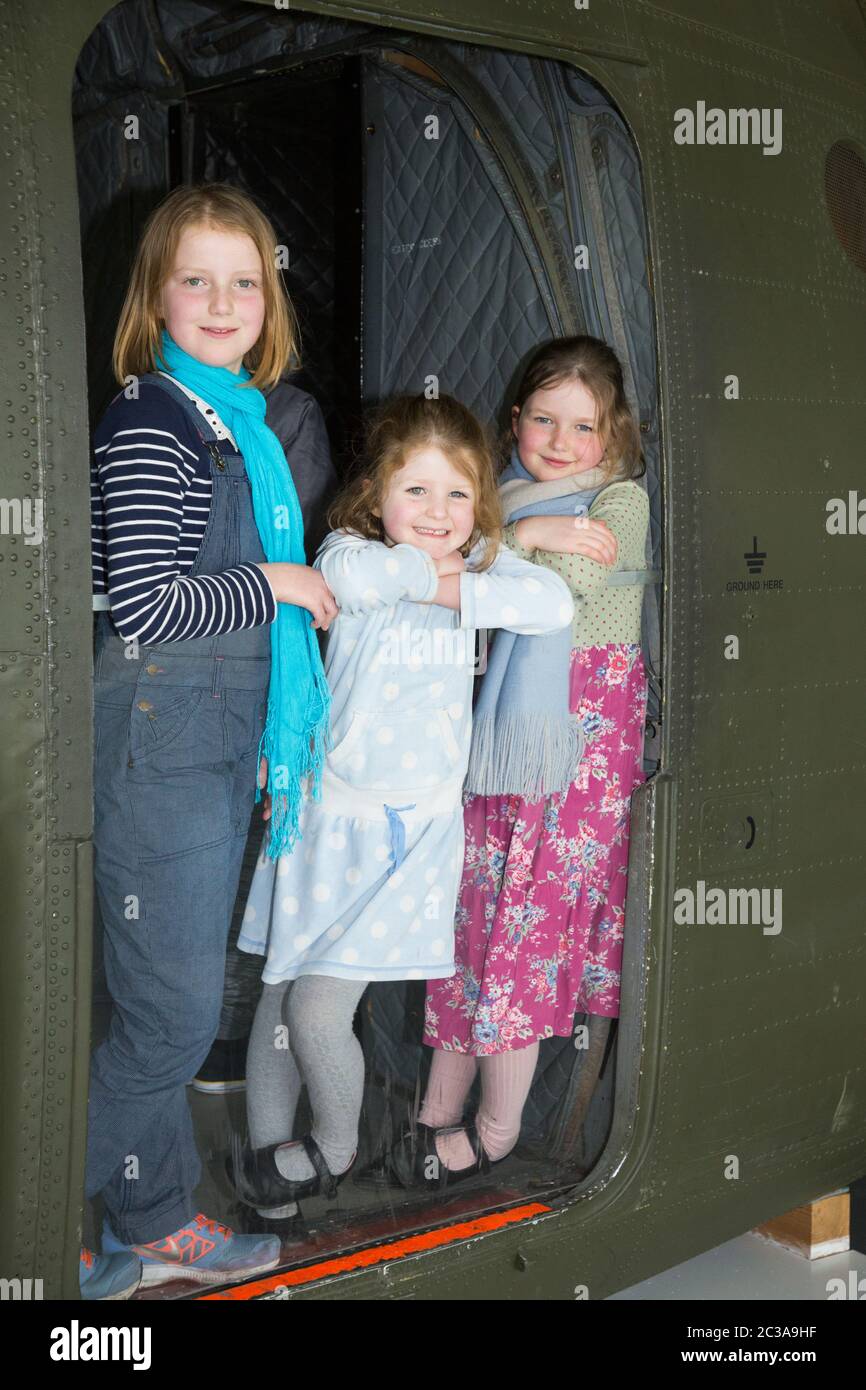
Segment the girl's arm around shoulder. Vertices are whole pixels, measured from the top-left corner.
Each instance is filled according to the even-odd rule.
[[[571,593],[579,598],[588,598],[599,592],[605,585],[609,574],[616,568],[637,568],[643,563],[645,537],[649,522],[649,504],[646,491],[631,479],[609,484],[590,506],[588,518],[605,524],[618,543],[618,557],[615,565],[603,564],[582,554],[543,549],[534,538],[532,522],[546,522],[547,517],[528,517],[504,527],[503,534],[506,543],[515,554],[557,574],[566,582]]]
[[[570,625],[574,612],[574,601],[566,583],[556,575],[517,555],[503,545],[489,569],[479,572],[468,568],[460,574],[460,628],[503,628],[524,635],[537,635],[553,632]]]
[[[427,553],[410,544],[389,545],[342,530],[330,533],[320,547],[313,566],[321,572],[341,611],[356,616],[390,607],[402,599],[428,602],[435,596],[439,581],[436,565]]]

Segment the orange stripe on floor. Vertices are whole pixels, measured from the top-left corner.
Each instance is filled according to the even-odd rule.
[[[540,1203],[532,1203],[500,1213],[483,1216],[384,1244],[366,1248],[312,1265],[246,1283],[221,1292],[201,1295],[196,1301],[248,1300],[281,1287],[295,1287],[331,1276],[402,1258],[408,1255],[443,1246],[527,1220],[550,1211],[550,1207]]]

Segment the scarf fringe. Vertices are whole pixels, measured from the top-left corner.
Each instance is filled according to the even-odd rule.
[[[475,795],[517,795],[530,802],[553,793],[565,791],[575,778],[584,747],[583,730],[574,716],[564,719],[549,715],[529,721],[525,711],[475,717],[465,789]]]
[[[319,801],[321,796],[321,781],[330,729],[331,694],[323,671],[316,676],[314,698],[311,702],[314,712],[306,728],[294,743],[295,756],[293,765],[288,769],[288,787],[276,785],[275,768],[287,766],[275,754],[277,716],[269,707],[266,725],[259,745],[259,760],[264,756],[268,761],[268,777],[266,790],[271,796],[271,815],[263,852],[273,861],[292,852],[296,843],[303,839],[299,823],[300,808],[306,799]],[[256,804],[262,799],[262,790],[257,787]]]

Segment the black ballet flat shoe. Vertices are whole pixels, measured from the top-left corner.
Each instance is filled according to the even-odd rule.
[[[502,1160],[491,1160],[485,1151],[474,1123],[440,1129],[435,1133],[444,1135],[461,1131],[465,1132],[475,1155],[475,1162],[457,1170],[452,1170],[439,1158],[434,1146],[434,1155],[437,1161],[439,1172],[439,1189],[451,1186],[470,1178],[488,1174],[494,1165]]]
[[[435,1129],[422,1124],[417,1125],[414,1131],[407,1128],[389,1151],[380,1156],[357,1175],[354,1182],[362,1186],[398,1185],[406,1189],[421,1188],[440,1191],[466,1179],[487,1174],[499,1160],[491,1160],[486,1154],[474,1124]],[[465,1131],[476,1156],[476,1162],[458,1170],[449,1169],[438,1155],[435,1141],[437,1136],[452,1133],[458,1129]]]
[[[429,1159],[434,1159],[438,1162],[434,1147],[436,1130],[420,1123],[413,1128],[406,1128],[388,1151],[381,1153],[357,1173],[353,1179],[354,1184],[368,1188],[399,1186],[407,1189],[425,1185]]]
[[[282,1175],[276,1165],[275,1151],[289,1141],[282,1141],[258,1149],[244,1148],[238,1164],[230,1154],[226,1160],[226,1173],[238,1197],[244,1204],[258,1208],[278,1207],[302,1198],[322,1194],[332,1201],[336,1196],[338,1187],[353,1165],[337,1176],[331,1173],[319,1148],[311,1136],[307,1135],[301,1141],[316,1172],[315,1176],[306,1180],[289,1180]]]

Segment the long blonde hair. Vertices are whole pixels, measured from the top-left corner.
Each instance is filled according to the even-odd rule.
[[[260,390],[272,387],[288,367],[300,367],[300,336],[297,318],[276,264],[276,237],[272,224],[246,194],[224,183],[178,186],[150,213],[139,241],[115,337],[111,367],[118,382],[123,386],[129,376],[155,371],[162,326],[158,300],[174,265],[178,243],[185,230],[198,226],[249,236],[257,247],[263,270],[264,322],[258,340],[243,357],[243,365],[253,373],[248,385]]]
[[[385,537],[381,519],[372,509],[380,509],[394,477],[414,450],[433,447],[439,448],[458,471],[471,480],[476,490],[473,533],[461,549],[464,558],[482,537],[488,542],[477,569],[487,569],[494,561],[503,534],[491,441],[482,425],[468,408],[448,394],[430,400],[423,395],[402,394],[387,399],[372,412],[366,421],[363,454],[351,477],[328,509],[327,522],[332,529],[347,529],[367,539],[383,541]]]

